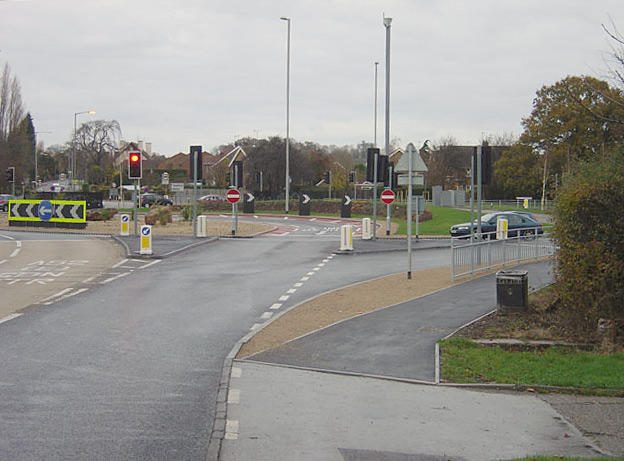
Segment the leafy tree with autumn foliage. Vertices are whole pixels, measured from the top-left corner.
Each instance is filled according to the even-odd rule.
[[[552,85],[543,87],[536,93],[531,114],[521,122],[524,129],[517,144],[503,155],[494,167],[495,177],[498,184],[504,186],[505,196],[527,195],[540,196],[544,198],[552,192],[564,174],[570,174],[575,163],[580,160],[597,158],[619,146],[624,142],[624,95],[620,89],[611,87],[606,81],[586,76],[570,76]],[[518,188],[526,188],[522,194],[518,192]],[[535,189],[538,182],[542,191]],[[530,178],[523,177],[530,174]]]

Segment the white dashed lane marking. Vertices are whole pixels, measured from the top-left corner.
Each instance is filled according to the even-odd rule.
[[[289,299],[292,294],[296,293],[298,289],[304,286],[304,282],[309,281],[311,276],[314,275],[324,267],[333,259],[334,255],[332,254],[327,257],[303,277],[298,282],[293,285],[293,288],[288,289],[285,294],[279,297],[277,302],[272,304],[269,308],[270,310],[275,311],[283,307],[283,303]],[[268,311],[263,313],[260,317],[261,320],[267,321],[273,317],[273,312]],[[254,331],[262,327],[265,323],[255,323],[251,326],[250,331]]]

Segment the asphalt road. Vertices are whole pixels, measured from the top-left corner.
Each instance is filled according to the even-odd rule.
[[[49,459],[150,459],[203,460],[210,437],[223,361],[236,342],[266,318],[266,312],[279,304],[282,310],[315,294],[355,282],[401,271],[405,263],[402,253],[334,257],[339,233],[329,223],[308,224],[310,231],[242,240],[222,240],[200,246],[170,258],[150,263],[125,261],[98,279],[100,283],[78,281],[73,296],[53,298],[49,303],[22,311],[23,315],[0,324],[0,456],[12,460]],[[448,250],[429,250],[421,253],[414,269],[448,264]]]

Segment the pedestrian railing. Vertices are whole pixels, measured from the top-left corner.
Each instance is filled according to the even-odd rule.
[[[504,239],[497,239],[497,232],[483,233],[480,239],[474,236],[471,242],[471,237],[453,237],[451,243],[452,253],[451,274],[453,279],[459,277],[493,269],[497,267],[503,267],[512,263],[537,259],[554,255],[555,251],[555,246],[548,233],[536,235],[537,229],[525,229],[524,234]]]

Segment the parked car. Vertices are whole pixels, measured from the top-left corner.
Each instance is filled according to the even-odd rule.
[[[208,194],[210,195],[205,195],[199,198],[198,201],[215,202],[225,202],[226,198],[224,196],[212,194]]]
[[[8,211],[9,204],[9,200],[13,200],[17,199],[12,195],[8,194],[0,194],[0,209],[2,209],[2,211]]]
[[[508,222],[508,236],[513,237],[519,235],[528,235],[543,234],[543,228],[541,224],[524,212],[500,212],[486,214],[481,217],[481,232],[488,235],[492,238],[496,238],[495,233],[498,219],[506,219]],[[475,221],[474,223],[462,223],[451,226],[449,232],[452,237],[468,237],[471,233],[471,228],[475,234],[478,226]]]
[[[146,193],[141,196],[141,207],[149,208],[154,205],[158,205],[169,206],[173,205],[173,202],[169,199],[159,194],[153,193]]]

